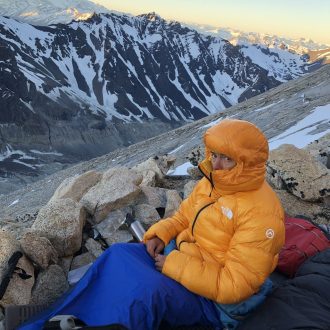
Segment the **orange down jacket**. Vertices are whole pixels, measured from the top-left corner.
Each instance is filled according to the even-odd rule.
[[[257,291],[276,266],[279,252],[284,242],[285,234],[283,209],[276,195],[265,180],[266,164],[268,156],[268,143],[263,133],[251,123],[239,120],[224,120],[206,131],[204,138],[206,150],[206,158],[199,166],[204,175],[188,198],[182,202],[178,211],[171,217],[160,221],[152,226],[145,235],[144,241],[156,236],[166,244],[175,237],[178,250],[174,250],[167,256],[162,271],[166,275],[179,282],[189,290],[219,303],[237,303],[249,297]],[[212,170],[210,151],[224,154],[236,161],[236,166],[230,170]]]

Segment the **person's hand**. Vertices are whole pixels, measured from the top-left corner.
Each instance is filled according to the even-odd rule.
[[[158,271],[162,272],[162,269],[166,259],[166,256],[159,254],[158,253],[155,257],[155,266]]]
[[[164,249],[165,245],[163,241],[157,237],[153,237],[145,243],[147,251],[152,258],[155,258],[157,254],[158,254]]]

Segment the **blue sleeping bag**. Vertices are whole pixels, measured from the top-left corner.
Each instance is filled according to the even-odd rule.
[[[119,323],[130,329],[139,330],[157,329],[162,321],[166,322],[169,326],[190,325],[198,324],[211,326],[221,330],[220,314],[212,301],[192,293],[177,282],[155,270],[154,261],[148,254],[144,244],[121,243],[113,245],[100,256],[90,268],[81,280],[67,293],[45,311],[30,320],[18,329],[25,330],[42,329],[45,322],[56,315],[73,315],[80,319],[90,326],[98,326]]]

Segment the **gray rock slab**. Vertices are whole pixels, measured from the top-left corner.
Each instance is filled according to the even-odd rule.
[[[73,259],[70,270],[74,270],[91,263],[95,261],[96,257],[90,252],[85,252],[73,258]]]
[[[100,256],[103,252],[103,250],[101,244],[94,240],[95,239],[89,238],[85,243],[85,248],[96,258]]]
[[[69,285],[66,278],[66,274],[60,266],[56,265],[51,265],[50,267],[43,271],[39,273],[38,278],[37,276],[36,284],[33,290],[31,300],[31,304],[49,305],[55,301],[65,292],[69,289]]]

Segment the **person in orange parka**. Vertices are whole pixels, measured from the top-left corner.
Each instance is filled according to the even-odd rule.
[[[30,330],[41,329],[47,320],[56,315],[73,315],[91,326],[116,325],[121,324],[121,329],[144,330],[155,330],[166,326],[175,327],[185,325],[202,325],[211,326],[216,329],[234,329],[251,310],[266,297],[269,280],[267,278],[276,266],[279,252],[284,242],[283,210],[276,195],[265,181],[265,167],[268,156],[268,144],[266,138],[259,129],[249,122],[237,120],[224,120],[206,131],[204,138],[206,149],[206,160],[199,165],[204,175],[189,197],[183,201],[179,209],[172,217],[159,221],[146,232],[144,239],[145,244],[137,243],[117,243],[112,245],[97,259],[71,291],[61,298],[47,310],[21,327],[22,330]],[[177,248],[170,252],[167,256],[160,254],[166,245],[175,237]]]
[[[206,159],[198,166],[204,176],[198,183],[188,198],[182,202],[179,209],[172,217],[162,220],[155,224],[145,233],[144,240],[148,252],[155,260],[156,268],[164,274],[180,283],[193,293],[200,295],[218,303],[227,304],[238,303],[248,298],[258,291],[276,266],[279,253],[285,239],[284,213],[278,197],[265,180],[266,167],[269,151],[267,139],[254,124],[241,120],[226,119],[207,130],[204,136],[206,151]],[[175,237],[177,248],[166,256],[159,254],[164,248]]]

